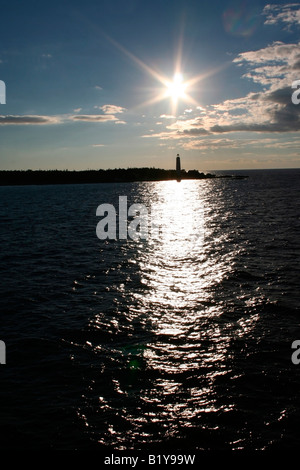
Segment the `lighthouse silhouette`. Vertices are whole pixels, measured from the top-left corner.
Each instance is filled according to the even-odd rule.
[[[177,154],[176,159],[176,170],[177,178],[177,182],[180,182],[181,180],[181,167],[180,158],[179,154]]]

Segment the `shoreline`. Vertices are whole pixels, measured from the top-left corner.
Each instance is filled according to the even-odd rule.
[[[178,180],[178,173],[174,170],[167,170],[155,168],[129,168],[127,169],[89,170],[4,170],[0,170],[0,186],[33,185],[71,184],[117,183],[148,182],[161,181]],[[190,171],[181,170],[180,180],[211,179],[241,179],[248,178],[248,175],[217,175],[209,173],[203,173],[196,170],[188,170]]]

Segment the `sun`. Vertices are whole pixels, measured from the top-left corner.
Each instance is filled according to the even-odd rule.
[[[142,107],[154,104],[163,100],[170,99],[172,106],[171,114],[175,115],[180,101],[196,106],[199,106],[198,101],[193,98],[190,94],[194,85],[198,82],[203,80],[214,73],[216,73],[216,69],[203,73],[184,81],[182,72],[182,43],[180,42],[178,49],[177,59],[175,63],[175,73],[172,80],[156,69],[147,64],[137,57],[123,46],[110,37],[103,33],[106,38],[134,62],[150,76],[151,76],[164,87],[157,89],[157,88],[153,90],[154,94],[151,98],[135,107]]]
[[[231,64],[231,62],[227,62],[205,72],[199,74],[184,81],[182,72],[183,39],[182,33],[179,37],[177,56],[174,66],[175,73],[172,80],[171,80],[157,69],[152,67],[137,57],[123,46],[104,33],[102,33],[107,40],[108,40],[123,53],[127,56],[145,72],[163,86],[158,89],[156,88],[153,90],[154,94],[150,99],[135,106],[135,109],[155,104],[163,100],[170,99],[171,103],[171,114],[176,115],[178,111],[177,109],[180,101],[197,107],[201,104],[197,100],[190,95],[191,92],[199,94],[199,88],[197,91],[193,88],[197,83],[202,81],[212,75],[214,75],[225,67]]]
[[[187,88],[188,84],[183,82],[183,76],[180,72],[176,72],[173,78],[173,81],[169,82],[166,83],[167,90],[166,91],[166,97],[170,97],[172,99],[173,103],[177,103],[177,102],[180,98],[186,100],[187,96],[185,92]]]

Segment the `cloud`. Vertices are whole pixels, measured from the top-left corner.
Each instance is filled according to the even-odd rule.
[[[232,100],[228,100],[214,107],[215,111],[218,113],[219,121],[210,127],[210,131],[214,133],[235,132],[294,132],[300,130],[300,109],[291,102],[292,90],[291,85],[298,77],[300,65],[300,55],[299,48],[300,44],[287,44],[277,41],[264,48],[254,51],[249,51],[240,54],[232,61],[238,65],[245,64],[248,68],[248,72],[242,76],[264,87],[263,91],[256,93],[250,93],[244,97]]]
[[[280,41],[275,41],[271,44],[264,48],[253,51],[249,51],[241,53],[233,60],[233,63],[238,63],[244,61],[248,62],[252,64],[264,64],[267,62],[276,63],[281,62],[285,63],[290,61],[290,59],[295,53],[299,56],[299,44],[287,44]]]
[[[272,123],[264,122],[266,123],[251,124],[241,122],[241,123],[225,125],[221,126],[217,125],[211,127],[210,130],[212,133],[216,133],[243,132],[257,132],[261,133],[280,132],[294,132],[300,130],[300,121],[294,122],[290,122],[288,119],[286,123],[283,118],[282,120],[277,122]]]
[[[99,90],[103,90],[103,88],[101,86],[97,85],[94,87],[95,89],[101,91]]]
[[[197,140],[193,140],[182,144],[182,147],[187,150],[195,149],[208,150],[215,150],[220,148],[243,149],[243,155],[246,150],[257,148],[260,149],[264,148],[267,149],[282,149],[286,150],[299,148],[300,140],[299,138],[291,139],[287,141],[283,141],[279,138],[274,137],[270,138],[266,138],[252,139],[243,138],[237,139],[238,138],[218,137],[213,136],[208,138]]]
[[[247,114],[243,115],[243,120],[239,116],[233,117],[229,115],[224,119],[219,119],[219,122],[209,128],[212,133],[237,132],[279,132],[283,133],[290,132],[296,132],[300,130],[300,111],[298,107],[291,102],[291,88],[285,87],[269,93],[261,93],[258,97],[256,102],[249,101]]]
[[[104,105],[102,106],[94,106],[94,107],[102,110],[105,114],[98,114],[92,115],[94,114],[77,115],[71,116],[70,119],[74,121],[99,122],[106,122],[113,121],[117,124],[128,124],[124,120],[120,120],[114,115],[116,114],[123,113],[127,109],[122,107],[114,105]]]
[[[176,131],[165,131],[158,133],[148,134],[142,135],[142,138],[157,138],[161,140],[167,140],[180,139],[182,136],[180,132]]]
[[[274,90],[281,87],[287,86],[291,86],[291,83],[298,78],[300,66],[300,43],[286,44],[280,41],[277,41],[264,48],[254,51],[249,51],[240,54],[232,61],[239,66],[246,66],[249,70],[242,76],[250,80],[263,86],[267,86]]]
[[[75,115],[70,117],[71,120],[76,121],[96,122],[104,122],[111,121],[115,121],[118,119],[113,115],[105,114],[103,115]]]
[[[209,131],[213,133],[240,132],[277,132],[281,133],[292,132],[296,132],[300,130],[300,109],[291,102],[292,89],[289,87],[278,88],[272,91],[257,93],[251,93],[242,100],[231,100],[220,105],[220,109],[214,124],[209,127]],[[230,114],[242,106],[243,115],[235,114],[237,115]]]
[[[78,114],[74,115],[58,115],[54,116],[34,115],[0,115],[0,125],[45,125],[62,124],[70,121],[77,122],[96,122],[101,123],[110,122],[114,122],[117,124],[126,124],[126,122],[119,120],[116,116],[109,114]],[[78,113],[82,108],[78,108],[73,111]]]
[[[182,135],[185,136],[190,136],[205,135],[209,135],[211,132],[209,130],[202,127],[203,128],[198,127],[200,128],[195,128],[185,129],[182,131]]]
[[[175,119],[175,116],[171,115],[162,114],[161,116],[160,114],[160,118],[169,119]]]
[[[284,5],[276,5],[270,4],[265,6],[262,14],[266,16],[265,25],[274,25],[279,23],[283,23],[286,25],[286,29],[290,30],[292,25],[300,25],[300,4],[291,3]]]
[[[120,107],[122,106],[110,105],[104,105],[100,107],[97,107],[102,110],[105,114],[117,114],[122,113],[126,111],[126,108]]]
[[[221,147],[224,148],[224,147],[235,148],[239,148],[239,145],[237,141],[232,139],[223,138],[219,138],[217,139],[209,139],[197,140],[193,140],[189,142],[183,143],[182,147],[187,150],[198,149],[204,150],[207,149],[217,149]]]
[[[9,115],[5,116],[0,116],[0,125],[48,125],[57,124],[61,122],[61,117],[57,116],[50,116],[30,115]]]
[[[177,130],[181,132],[188,130],[192,128],[199,128],[203,126],[203,118],[201,117],[195,117],[197,118],[189,119],[181,118],[171,124],[167,126],[167,128],[173,130]]]

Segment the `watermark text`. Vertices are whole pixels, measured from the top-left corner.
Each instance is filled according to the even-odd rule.
[[[294,82],[293,80],[292,87],[293,89],[297,89],[292,93],[292,95],[291,99],[293,104],[298,105],[300,102],[300,97],[299,99],[300,91],[300,80],[295,80]]]
[[[300,340],[296,340],[294,341],[293,342],[291,346],[293,350],[294,348],[295,350],[291,357],[292,362],[296,365],[300,364]]]
[[[0,80],[0,104],[6,104],[6,86],[4,81]]]
[[[117,211],[114,205],[105,203],[98,206],[96,212],[96,216],[102,217],[96,227],[96,235],[101,240],[109,239],[114,240],[118,239],[125,240],[129,238],[135,241],[153,239],[157,240],[168,239],[174,239],[175,234],[177,239],[188,239],[197,242],[202,242],[204,238],[203,219],[200,208],[196,214],[184,207],[181,215],[177,209],[164,212],[161,205],[153,204],[149,210],[144,204],[138,203],[134,203],[128,207],[127,200],[127,196],[119,196],[119,206]],[[190,214],[189,218],[185,219],[187,213]]]
[[[5,341],[0,340],[0,364],[6,364],[6,346],[4,342]]]

